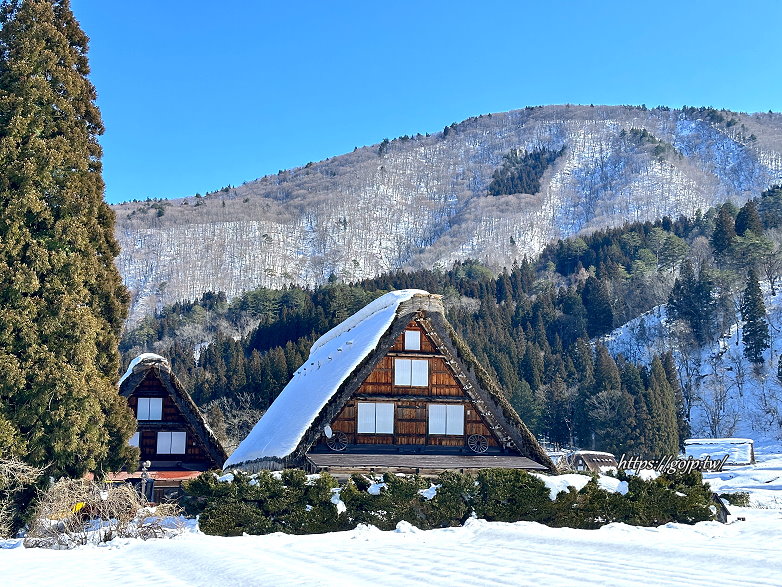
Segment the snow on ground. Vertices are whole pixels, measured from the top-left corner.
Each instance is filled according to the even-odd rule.
[[[464,527],[422,531],[402,522],[397,531],[385,532],[365,526],[349,532],[304,536],[274,535],[227,538],[206,536],[194,530],[169,540],[116,540],[107,547],[86,547],[69,552],[19,548],[0,551],[0,570],[5,585],[74,585],[120,583],[127,585],[330,585],[349,586],[389,584],[400,585],[545,585],[549,586],[600,585],[665,585],[778,586],[782,577],[782,527],[779,510],[745,509],[746,521],[726,525],[709,521],[692,526],[671,524],[658,528],[639,528],[614,523],[597,530],[554,529],[532,522],[506,523],[469,520]]]
[[[755,446],[757,464],[751,465],[725,467],[722,472],[704,473],[704,478],[715,492],[722,493],[749,492],[752,506],[763,508],[775,508],[782,512],[782,443],[778,442],[767,441]],[[729,507],[732,514],[734,508]]]
[[[653,529],[614,523],[597,530],[550,528],[533,522],[504,523],[470,519],[464,527],[422,531],[403,521],[395,531],[383,532],[367,525],[348,532],[303,536],[280,534],[226,538],[203,535],[192,522],[187,531],[175,538],[155,540],[117,539],[102,547],[88,546],[69,551],[25,549],[19,540],[0,541],[0,575],[5,585],[73,585],[121,583],[128,586],[243,585],[277,586],[298,585],[338,586],[413,585],[508,585],[585,586],[590,585],[643,586],[780,586],[782,582],[782,444],[766,444],[758,447],[758,464],[706,474],[716,491],[750,491],[753,508],[730,507],[732,523],[704,522],[692,526],[672,523]]]

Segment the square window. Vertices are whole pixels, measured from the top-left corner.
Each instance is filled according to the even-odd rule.
[[[395,359],[394,366],[394,384],[400,386],[406,386],[427,387],[429,383],[428,378],[428,360],[424,359]]]
[[[428,386],[428,360],[412,360],[411,363],[411,385],[424,387]]]
[[[447,405],[446,410],[446,435],[464,435],[464,405]]]
[[[395,359],[394,364],[394,384],[400,386],[410,386],[412,374],[411,359]]]
[[[440,404],[429,404],[428,408],[429,418],[429,434],[436,435],[441,435],[446,434],[446,405]]]
[[[357,433],[375,433],[375,404],[359,402],[358,405],[358,423]]]
[[[393,434],[394,430],[394,403],[358,402],[358,425],[357,432],[361,434]]]
[[[464,435],[464,405],[434,404],[428,404],[428,411],[429,420],[428,429],[430,435]]]
[[[178,432],[157,432],[157,454],[184,454],[186,451],[186,433],[177,431]]]
[[[140,433],[136,431],[131,437],[127,443],[131,446],[138,447],[139,445]]]
[[[137,420],[162,420],[162,398],[138,398],[137,411]]]
[[[421,349],[421,335],[420,331],[414,330],[406,330],[404,333],[404,349],[417,351]]]
[[[377,403],[375,406],[375,432],[379,434],[393,434],[394,430],[394,403]]]

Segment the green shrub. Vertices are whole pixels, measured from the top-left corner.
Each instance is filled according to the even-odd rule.
[[[568,527],[586,529],[594,529],[611,522],[626,521],[629,515],[630,507],[625,497],[618,493],[609,492],[599,487],[597,477],[593,476],[590,480],[581,490],[577,491],[572,487],[566,492],[560,492],[554,503],[554,518],[551,525],[558,527]]]
[[[366,491],[373,483],[363,476],[354,474],[341,489],[340,497],[346,508],[345,514],[352,527],[362,524],[368,524],[383,529],[387,528],[386,512],[378,507],[376,497]]]
[[[675,474],[668,476],[661,476],[651,481],[645,481],[636,476],[631,476],[621,473],[618,477],[628,482],[629,489],[626,497],[631,507],[631,511],[626,519],[620,520],[630,524],[644,526],[654,526],[672,522],[693,524],[697,522],[713,519],[711,508],[711,492],[709,486],[703,483],[700,472],[692,472],[687,474]]]
[[[477,478],[478,489],[474,505],[475,514],[479,517],[491,521],[500,521],[513,522],[522,520],[546,523],[551,519],[553,512],[552,503],[548,489],[542,480],[522,470],[514,469],[487,469],[479,471]]]
[[[286,470],[279,474],[266,471],[251,475],[236,471],[231,482],[219,481],[214,473],[207,472],[184,485],[186,509],[191,515],[200,514],[200,527],[205,533],[222,535],[263,534],[279,531],[294,534],[322,533],[350,528],[344,515],[338,515],[336,505],[331,502],[332,489],[338,487],[337,481],[328,474],[308,478],[301,470]]]
[[[491,521],[535,521],[553,526],[591,529],[612,522],[651,526],[672,522],[693,523],[712,518],[710,490],[698,473],[662,477],[649,481],[620,472],[617,478],[628,483],[627,495],[609,492],[600,488],[597,477],[593,477],[581,490],[562,491],[551,501],[549,489],[540,478],[521,470],[485,469],[474,476],[447,471],[432,481],[415,476],[384,475],[378,491],[367,491],[381,479],[355,474],[340,488],[334,478],[327,474],[308,476],[298,469],[272,473],[265,471],[252,475],[236,471],[231,482],[219,481],[215,473],[206,473],[185,485],[186,505],[190,513],[200,513],[200,528],[208,534],[231,535],[283,532],[294,534],[320,533],[354,528],[360,524],[370,524],[382,530],[393,530],[402,519],[422,529],[461,525],[472,515]],[[438,487],[434,497],[428,500],[421,494],[432,482]],[[335,492],[345,507],[340,513],[335,503]]]
[[[219,499],[209,504],[199,518],[200,529],[207,534],[223,536],[240,536],[244,534],[266,534],[274,531],[272,521],[265,517],[260,509],[253,504],[230,497],[225,499]]]
[[[747,492],[736,492],[734,493],[724,493],[719,495],[719,497],[727,501],[731,505],[739,507],[750,507],[750,494]]]
[[[438,487],[434,498],[428,501],[428,509],[429,527],[433,528],[455,526],[462,525],[472,514],[478,491],[475,477],[471,475],[447,471],[441,474],[434,482]]]

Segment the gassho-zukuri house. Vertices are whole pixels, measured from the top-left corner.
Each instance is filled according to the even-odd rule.
[[[402,290],[385,294],[318,339],[311,348],[310,356],[226,463],[224,468],[256,472],[262,469],[303,468],[311,472],[324,471],[339,475],[357,472],[393,472],[433,474],[446,470],[468,471],[483,468],[501,467],[554,472],[555,466],[510,405],[502,391],[445,319],[441,296],[418,290]]]
[[[140,463],[149,462],[146,472],[153,488],[150,496],[155,502],[177,495],[181,482],[193,478],[204,471],[221,468],[227,457],[225,450],[206,423],[192,399],[172,371],[168,360],[156,354],[144,353],[133,359],[118,384],[120,394],[126,398],[137,419],[137,430],[129,442],[140,449]],[[110,477],[116,481],[129,481],[140,482],[141,474],[140,470],[129,473],[116,473]]]

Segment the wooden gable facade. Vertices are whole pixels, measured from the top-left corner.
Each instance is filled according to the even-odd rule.
[[[388,449],[398,453],[407,451],[436,453],[497,454],[502,453],[503,441],[493,431],[480,411],[464,389],[447,357],[440,352],[420,323],[414,320],[407,324],[403,332],[398,335],[389,351],[382,357],[330,425],[331,437],[323,436],[313,451],[341,451],[350,446],[354,449]]]
[[[227,456],[222,446],[209,429],[191,398],[171,371],[167,359],[149,354],[140,356],[129,369],[120,386],[120,393],[126,398],[137,419],[137,431],[130,443],[140,448],[140,462],[150,461],[149,471],[202,471],[221,468]]]
[[[392,321],[378,337],[376,344],[351,371],[318,412],[310,415],[304,432],[299,436],[296,447],[281,455],[253,448],[271,446],[287,425],[301,425],[291,415],[288,386],[276,401],[285,401],[286,410],[273,410],[274,404],[226,465],[252,471],[267,468],[303,467],[311,471],[328,471],[335,474],[384,471],[435,474],[444,470],[469,470],[498,467],[554,471],[554,465],[508,402],[504,394],[445,319],[440,296],[420,292],[399,303]],[[322,359],[331,362],[335,352],[317,351],[304,363],[314,370]],[[289,383],[290,391],[307,394],[318,381],[314,379],[306,387],[302,381]],[[348,340],[335,350],[337,356],[352,343]],[[347,340],[358,325],[345,329]]]

